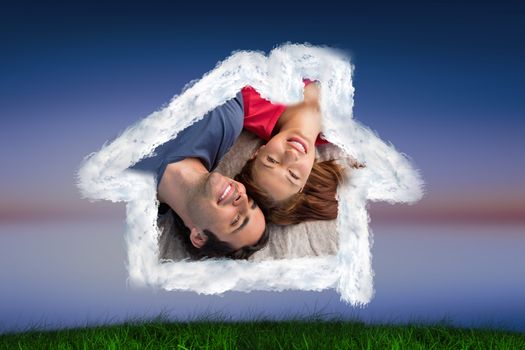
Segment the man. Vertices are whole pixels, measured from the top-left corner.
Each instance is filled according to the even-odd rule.
[[[255,202],[247,196],[245,187],[240,183],[213,171],[226,152],[230,149],[242,130],[244,113],[242,96],[240,92],[236,97],[226,102],[208,113],[199,121],[180,132],[177,137],[156,148],[153,156],[144,159],[135,164],[131,169],[153,172],[157,179],[158,198],[161,203],[160,211],[167,205],[176,213],[176,217],[190,252],[199,257],[216,257],[223,256],[235,258],[246,258],[267,243],[268,237],[264,215]]]

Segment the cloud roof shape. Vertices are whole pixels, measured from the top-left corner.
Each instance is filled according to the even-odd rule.
[[[382,141],[373,131],[352,119],[354,89],[352,85],[353,67],[345,54],[331,48],[294,44],[286,44],[273,49],[268,56],[261,52],[247,51],[235,52],[198,80],[192,82],[164,108],[151,114],[128,128],[117,138],[85,158],[78,173],[78,186],[84,196],[94,200],[126,201],[126,238],[128,250],[128,269],[132,283],[159,286],[168,290],[190,290],[207,294],[222,293],[229,290],[245,291],[298,289],[319,291],[328,288],[334,288],[341,294],[341,299],[353,305],[367,304],[373,296],[373,273],[371,265],[371,242],[368,225],[369,218],[366,208],[367,200],[411,203],[420,199],[423,192],[423,181],[407,156],[396,151],[393,146]],[[292,104],[302,100],[304,86],[303,77],[321,82],[321,110],[323,117],[323,133],[327,139],[351,157],[367,165],[348,183],[339,187],[338,194],[340,206],[337,227],[340,239],[338,255],[334,256],[253,262],[222,259],[214,260],[160,263],[158,257],[158,242],[156,186],[154,176],[127,170],[130,166],[152,153],[156,147],[176,137],[179,132],[200,119],[209,111],[230,99],[246,85],[251,85],[264,97],[273,102]]]

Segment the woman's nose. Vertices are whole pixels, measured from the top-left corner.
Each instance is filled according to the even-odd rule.
[[[295,162],[298,158],[298,157],[297,153],[293,150],[289,149],[287,149],[284,154],[282,161],[282,163],[286,165],[287,164]]]

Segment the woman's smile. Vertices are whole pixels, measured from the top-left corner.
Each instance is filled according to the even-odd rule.
[[[307,154],[308,148],[306,141],[305,141],[299,137],[293,137],[288,139],[287,138],[287,143],[291,146],[298,151],[303,154]]]

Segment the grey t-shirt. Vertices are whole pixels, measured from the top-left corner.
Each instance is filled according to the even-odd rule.
[[[235,142],[242,130],[244,117],[244,109],[242,95],[239,91],[236,97],[227,101],[206,114],[202,119],[179,132],[175,139],[173,139],[157,147],[152,156],[142,159],[130,168],[132,169],[153,172],[156,176],[158,186],[168,164],[176,162],[191,157],[200,159],[205,167],[210,171],[212,171]]]

